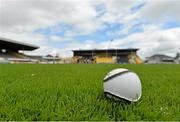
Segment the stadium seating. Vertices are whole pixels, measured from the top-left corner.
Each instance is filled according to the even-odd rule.
[[[15,52],[5,52],[7,53],[0,52],[0,63],[28,63],[26,62],[32,63],[37,61],[35,60],[34,60],[30,58],[25,56],[24,54]]]
[[[129,55],[128,58],[130,63],[133,64],[142,64],[143,62],[141,58],[136,54],[133,54],[133,53]]]
[[[33,63],[38,61],[36,60],[31,58],[21,53],[18,52],[22,51],[32,51],[39,48],[40,47],[30,44],[25,43],[23,42],[19,42],[11,39],[3,38],[5,37],[0,37],[0,57],[1,61],[0,63],[6,61],[4,62],[17,63]]]

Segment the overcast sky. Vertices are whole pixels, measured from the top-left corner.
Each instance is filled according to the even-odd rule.
[[[52,54],[54,55],[58,54],[63,57],[67,57],[72,56],[71,49],[84,49],[117,48],[139,48],[138,54],[143,57],[149,56],[155,53],[162,54],[166,54],[174,56],[176,52],[180,52],[180,0],[0,0],[0,36],[16,40],[33,44],[40,46],[40,49],[32,52],[29,54],[42,55]]]

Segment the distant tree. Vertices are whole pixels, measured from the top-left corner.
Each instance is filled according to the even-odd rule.
[[[49,54],[47,55],[45,56],[47,57],[54,57],[50,54]]]
[[[58,52],[55,57],[58,58],[60,57]]]
[[[180,53],[178,51],[175,58],[176,59],[180,58]]]

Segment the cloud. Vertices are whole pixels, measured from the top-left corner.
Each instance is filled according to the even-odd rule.
[[[180,52],[180,29],[179,27],[170,29],[164,30],[156,26],[152,25],[151,26],[147,26],[145,27],[143,32],[133,34],[123,39],[117,40],[113,43],[115,43],[114,45],[124,48],[130,48],[134,47],[135,48],[140,48],[139,53],[143,58],[157,53],[168,54],[172,56],[174,56],[176,52]]]
[[[122,22],[122,19],[126,17],[127,19],[129,16],[132,17],[130,14],[130,10],[132,6],[136,5],[139,2],[143,0],[133,1],[135,0],[110,0],[106,1],[108,0],[103,0],[103,2],[105,9],[106,13],[105,14],[100,17],[102,18],[100,18],[102,22],[109,23],[113,23]]]
[[[160,53],[161,54],[167,54],[173,56],[177,53],[175,52],[180,52],[180,28],[173,28],[164,30],[154,25],[150,25],[145,27],[143,32],[137,33],[135,33],[122,39],[115,39],[114,41],[110,42],[111,41],[99,42],[97,43],[92,40],[82,41],[84,42],[75,41],[66,45],[64,49],[68,55],[69,57],[73,55],[72,54],[71,50],[76,49],[98,49],[117,48],[139,48],[138,54],[144,59],[145,57],[150,56],[154,54]]]
[[[15,40],[22,42],[30,43],[35,45],[39,45],[38,44],[40,45],[43,44],[44,40],[46,40],[46,37],[43,35],[39,34],[35,34],[23,32],[20,33],[22,34],[15,33],[7,32],[5,33],[0,33],[0,36],[6,38],[12,39]]]
[[[49,40],[57,42],[68,42],[73,40],[73,38],[67,37],[62,37],[55,35],[53,35],[49,37]]]
[[[23,41],[38,45],[42,48],[30,53],[35,54],[53,54],[59,52],[61,56],[72,56],[71,49],[81,49],[104,48],[124,48],[135,47],[140,48],[139,54],[144,57],[156,53],[164,53],[172,55],[180,49],[179,24],[177,24],[171,28],[162,28],[161,26],[165,24],[166,25],[167,20],[172,20],[180,24],[180,14],[177,13],[180,11],[180,0],[137,0],[139,1],[131,0],[52,0],[0,0],[0,36],[14,39],[19,41]],[[94,40],[86,38],[85,40],[78,40],[74,37],[81,35],[94,35]],[[107,40],[102,41],[101,38],[96,37],[99,31],[100,36],[106,36]],[[109,43],[108,39],[113,37],[116,37],[113,42]],[[122,28],[107,26],[112,25],[122,26]],[[50,29],[50,33],[46,32],[46,28]],[[57,45],[64,45],[58,48]],[[42,29],[42,33],[37,31]],[[103,35],[105,31],[108,35]],[[64,27],[58,25],[65,25]]]
[[[45,56],[49,54],[55,56],[57,55],[61,57],[70,57],[71,56],[71,52],[69,50],[56,48],[51,46],[41,46],[41,48],[36,50],[32,52],[25,52],[26,54],[31,55],[40,55]]]
[[[155,21],[161,22],[167,19],[175,19],[179,21],[180,21],[180,14],[176,13],[180,11],[180,1],[178,0],[148,0],[144,6],[139,12],[139,16],[142,17]]]
[[[84,1],[80,0],[73,1],[69,0],[53,0],[53,2],[49,0],[1,0],[1,9],[0,13],[1,17],[0,21],[1,31],[3,31],[10,30],[14,32],[17,30],[23,29],[20,31],[31,31],[38,28],[42,28],[46,26],[52,26],[58,23],[65,23],[74,25],[77,29],[84,31],[85,30],[90,32],[95,30],[98,26],[98,24],[94,19],[96,15],[96,11],[94,8],[94,4],[89,0]],[[97,27],[93,25],[97,23]]]

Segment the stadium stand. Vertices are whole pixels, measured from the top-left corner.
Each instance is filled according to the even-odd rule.
[[[30,44],[24,43],[9,39],[1,37],[0,38],[0,63],[34,63],[38,61],[33,59],[32,59],[25,55],[25,54],[19,52],[22,51],[32,51],[39,48],[40,47]]]
[[[73,50],[73,54],[72,63],[118,63],[123,64],[128,63],[139,64],[143,63],[143,62],[139,56],[137,54],[138,49],[95,49],[93,50]]]

